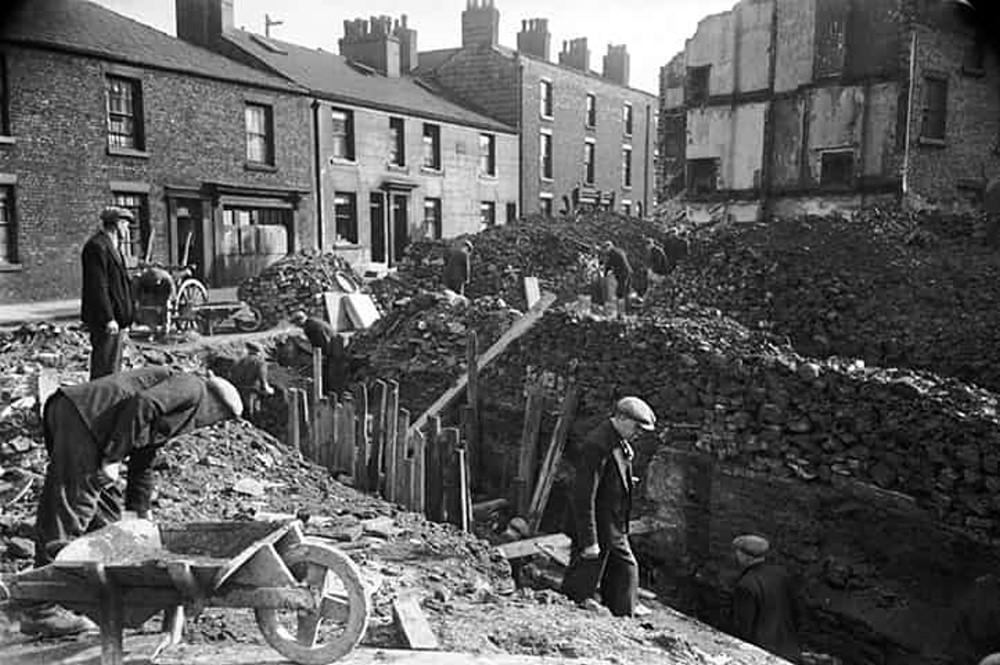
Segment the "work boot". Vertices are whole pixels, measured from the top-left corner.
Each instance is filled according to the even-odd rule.
[[[86,617],[75,613],[54,604],[45,604],[21,611],[20,630],[22,634],[34,637],[46,638],[65,637],[87,632],[98,632],[99,628],[95,623]]]

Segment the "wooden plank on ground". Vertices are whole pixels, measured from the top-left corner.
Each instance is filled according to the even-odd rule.
[[[407,595],[393,600],[393,613],[408,647],[417,650],[435,650],[439,648],[439,642],[419,604],[418,599],[413,595]]]
[[[425,513],[428,519],[438,522],[444,522],[443,505],[443,483],[442,454],[441,449],[443,444],[441,423],[440,416],[432,416],[428,422],[426,441],[427,450],[425,480]]]
[[[579,387],[572,383],[568,388],[563,400],[557,423],[552,435],[547,453],[540,472],[527,519],[531,532],[537,532],[546,507],[555,477],[556,470],[560,461],[570,427],[575,414],[579,397]]]
[[[396,478],[398,466],[398,436],[399,386],[397,381],[391,379],[388,383],[388,392],[385,419],[386,424],[384,454],[385,486],[382,494],[388,501],[396,501]]]
[[[381,474],[384,449],[386,422],[386,411],[388,395],[388,385],[383,380],[375,380],[374,394],[371,406],[373,415],[372,440],[369,459],[367,488],[370,493],[378,494],[381,486]]]
[[[538,440],[545,401],[544,394],[539,390],[533,389],[527,395],[526,402],[525,419],[521,437],[518,472],[518,487],[519,493],[516,498],[518,514],[525,515],[529,513],[532,495],[535,487],[534,480],[536,475]]]
[[[411,510],[424,515],[426,510],[425,493],[426,455],[426,438],[423,432],[416,430],[412,433],[413,455],[413,460],[410,486]]]
[[[504,557],[511,560],[539,554],[539,545],[557,549],[566,546],[570,543],[570,538],[565,533],[543,535],[500,545],[497,548]],[[641,518],[629,521],[629,536],[645,535],[657,529],[668,526],[664,523],[646,518]]]
[[[365,384],[358,384],[354,390],[355,414],[355,440],[356,448],[353,472],[355,488],[364,491],[368,490],[368,463],[371,452],[368,428],[369,413],[368,392]]]
[[[523,335],[540,320],[546,310],[555,302],[556,297],[553,293],[546,292],[535,306],[516,321],[512,325],[494,344],[477,359],[476,368],[480,372],[507,349],[510,344]],[[411,426],[418,429],[422,429],[430,416],[439,414],[464,392],[468,381],[468,372],[460,377],[456,383],[430,406]]]
[[[402,505],[408,507],[409,491],[409,474],[406,467],[406,460],[408,455],[409,439],[409,424],[410,414],[408,409],[399,408],[397,417],[395,459],[395,463],[393,500]]]

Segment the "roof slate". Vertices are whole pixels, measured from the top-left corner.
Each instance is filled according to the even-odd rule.
[[[27,0],[5,9],[3,19],[0,23],[0,40],[72,50],[131,64],[175,71],[262,87],[275,88],[304,93],[303,89],[276,75],[249,67],[140,23],[87,0]]]
[[[504,132],[515,133],[514,129],[489,117],[451,101],[409,76],[391,78],[375,73],[366,73],[352,66],[345,57],[318,48],[308,48],[270,38],[266,40],[273,48],[266,48],[261,42],[264,38],[248,31],[236,30],[225,34],[229,41],[290,80],[311,90],[318,96],[410,115],[430,118]]]

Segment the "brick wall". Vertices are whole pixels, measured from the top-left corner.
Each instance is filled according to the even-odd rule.
[[[518,127],[519,115],[517,91],[519,83],[517,67],[513,60],[489,48],[464,48],[433,72],[440,84],[485,113],[513,127]]]
[[[154,235],[154,260],[167,262],[167,206],[164,196],[164,185],[200,186],[206,180],[252,187],[294,188],[311,191],[311,159],[308,98],[285,92],[261,89],[137,67],[123,72],[141,79],[147,157],[110,156],[107,150],[104,78],[111,65],[97,59],[5,45],[13,145],[0,145],[0,174],[15,176],[20,270],[0,273],[0,303],[78,297],[80,286],[79,251],[96,226],[99,210],[112,202],[111,181],[126,181],[149,185],[148,206]],[[274,112],[276,169],[272,172],[245,170],[244,104],[249,99],[271,104]],[[315,233],[312,197],[307,194],[300,203],[295,218],[296,247],[311,247]]]
[[[962,66],[965,49],[972,44],[972,35],[956,32],[935,30],[918,25],[916,29],[916,66],[910,117],[910,135],[908,176],[909,192],[934,203],[960,203],[976,196],[973,190],[961,190],[958,185],[964,181],[974,183],[1000,174],[1000,159],[996,151],[1000,138],[1000,71],[996,53],[988,47],[982,75],[968,75]],[[929,143],[921,138],[922,110],[925,98],[927,74],[945,77],[947,81],[946,137],[943,144]]]
[[[480,231],[480,202],[487,201],[495,202],[497,223],[505,222],[507,204],[518,204],[518,138],[515,134],[488,131],[459,125],[426,121],[420,118],[396,116],[387,112],[367,108],[335,105],[354,112],[355,159],[352,163],[332,158],[330,111],[333,105],[323,102],[320,114],[322,201],[324,247],[335,250],[362,266],[371,261],[372,223],[369,204],[370,194],[384,192],[383,184],[389,179],[411,184],[414,188],[393,192],[408,196],[409,238],[416,239],[424,236],[424,197],[440,198],[442,202],[442,235],[446,238]],[[334,246],[335,226],[333,199],[336,191],[355,192],[358,206],[358,245]],[[439,173],[423,168],[423,124],[432,124],[440,127],[442,168]],[[405,165],[401,167],[387,165],[390,146],[389,117],[402,117],[404,123]],[[496,177],[489,177],[479,174],[479,136],[485,133],[495,136],[496,154]]]

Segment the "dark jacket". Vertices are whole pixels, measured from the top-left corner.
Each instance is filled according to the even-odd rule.
[[[233,364],[229,374],[231,381],[240,392],[245,401],[249,394],[263,392],[268,384],[268,367],[267,362],[261,355],[246,355]]]
[[[605,270],[613,272],[619,283],[630,282],[633,272],[632,268],[624,251],[620,248],[616,247],[612,247],[608,252],[605,261]]]
[[[471,273],[471,263],[470,254],[464,246],[460,248],[451,248],[446,252],[443,274],[444,285],[449,289],[456,292],[461,292],[464,285],[469,281]]]
[[[656,275],[667,275],[669,271],[669,265],[668,260],[664,251],[659,245],[654,245],[649,250],[649,267]]]
[[[797,634],[799,621],[798,601],[795,595],[790,577],[783,566],[762,562],[749,565],[743,572],[736,584],[733,596],[733,618],[735,635],[774,654],[795,662],[800,656],[800,647]]]
[[[605,539],[600,536],[611,530],[626,533],[630,517],[633,485],[631,463],[626,454],[622,439],[609,419],[604,419],[601,424],[591,431],[580,444],[575,461],[575,478],[572,493],[573,511],[577,530],[576,545],[580,550]]]
[[[311,345],[315,348],[320,348],[326,354],[332,350],[333,343],[338,337],[335,329],[327,322],[315,317],[309,317],[302,325],[303,331]]]
[[[1000,651],[1000,578],[995,574],[987,574],[976,579],[968,590],[960,597],[958,605],[958,615],[947,648],[947,653],[955,663],[976,663],[991,653]]]
[[[135,370],[107,376],[91,382],[61,388],[57,392],[70,399],[101,451],[102,462],[116,462],[128,458],[128,485],[126,495],[126,508],[142,510],[147,509],[153,485],[151,467],[157,449],[172,438],[228,417],[228,411],[207,387],[206,382],[201,377],[160,367]],[[50,432],[44,432],[47,443],[51,440]]]
[[[81,256],[82,273],[81,320],[92,331],[102,331],[110,321],[115,320],[123,328],[132,324],[134,316],[134,305],[131,284],[121,252],[115,248],[107,234],[98,231],[84,245]]]

